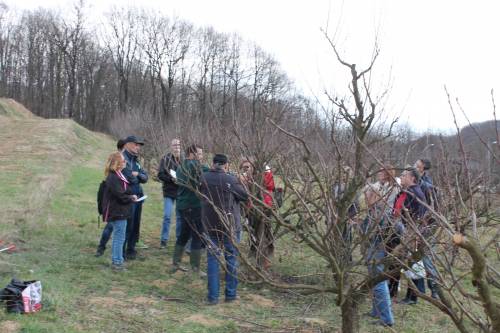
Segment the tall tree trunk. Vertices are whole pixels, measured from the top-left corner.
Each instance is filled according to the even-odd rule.
[[[342,333],[357,333],[360,331],[359,312],[359,304],[361,296],[359,295],[353,295],[352,293],[348,293],[345,297],[341,306],[342,328]]]

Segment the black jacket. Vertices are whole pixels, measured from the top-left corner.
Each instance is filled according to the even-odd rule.
[[[202,221],[207,232],[211,235],[222,235],[226,233],[230,234],[237,229],[233,215],[236,201],[248,201],[248,193],[235,176],[226,173],[221,169],[212,169],[202,174],[200,191],[202,195]]]
[[[133,202],[132,191],[130,184],[127,184],[125,189],[124,183],[116,173],[112,172],[107,177],[105,181],[106,183],[106,189],[104,193],[103,204],[104,212],[103,217],[106,222],[110,221],[123,220],[128,219],[131,215],[131,206]]]
[[[171,153],[167,153],[161,160],[157,177],[162,181],[163,195],[164,197],[177,198],[177,192],[178,186],[175,182],[173,178],[170,174],[170,170],[176,171],[182,159],[176,159]]]
[[[132,154],[126,150],[123,151],[123,156],[126,162],[126,168],[122,172],[129,181],[131,186],[132,194],[136,194],[139,197],[143,195],[143,191],[141,185],[142,184],[148,182],[148,176],[147,172],[143,169],[138,160],[138,157]],[[133,176],[131,172],[136,171],[138,172],[138,176]]]

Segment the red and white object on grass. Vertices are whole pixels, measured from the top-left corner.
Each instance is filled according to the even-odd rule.
[[[13,244],[11,244],[5,247],[1,248],[0,249],[0,253],[3,252],[9,252],[15,250],[16,246]]]

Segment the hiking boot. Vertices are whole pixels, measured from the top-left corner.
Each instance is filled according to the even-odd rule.
[[[104,248],[98,247],[95,254],[95,257],[101,257],[104,253],[105,249]]]
[[[165,249],[167,246],[167,241],[163,240],[161,240],[160,245],[160,249]]]
[[[372,321],[371,324],[374,325],[386,327],[392,327],[393,325],[393,323],[386,323],[381,320],[375,320],[377,321]]]
[[[203,279],[207,277],[207,273],[203,271],[198,268],[192,268],[192,271],[193,275]]]
[[[127,253],[125,256],[125,260],[135,260],[137,257],[137,253],[135,252],[131,253]]]
[[[205,303],[205,305],[212,306],[216,305],[218,304],[218,300],[206,300]]]
[[[112,264],[111,267],[112,270],[116,272],[125,271],[127,270],[124,264]]]
[[[230,303],[235,302],[240,300],[240,297],[238,296],[234,296],[236,297],[229,297],[231,298],[226,297],[225,300],[226,303]]]
[[[401,300],[399,303],[399,304],[406,305],[413,305],[417,304],[417,301],[415,300],[404,298],[406,299]]]

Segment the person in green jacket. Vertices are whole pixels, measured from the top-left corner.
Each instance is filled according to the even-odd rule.
[[[203,244],[202,240],[204,231],[201,221],[201,200],[199,196],[200,178],[202,173],[206,168],[200,162],[203,157],[203,149],[194,143],[186,148],[186,157],[182,164],[177,168],[176,175],[178,187],[177,194],[177,207],[180,213],[181,221],[181,228],[179,237],[177,239],[173,256],[173,267],[172,271],[174,272],[180,269],[180,265],[185,246],[189,239],[192,238],[190,258],[190,264],[193,272],[200,273],[200,261]]]

